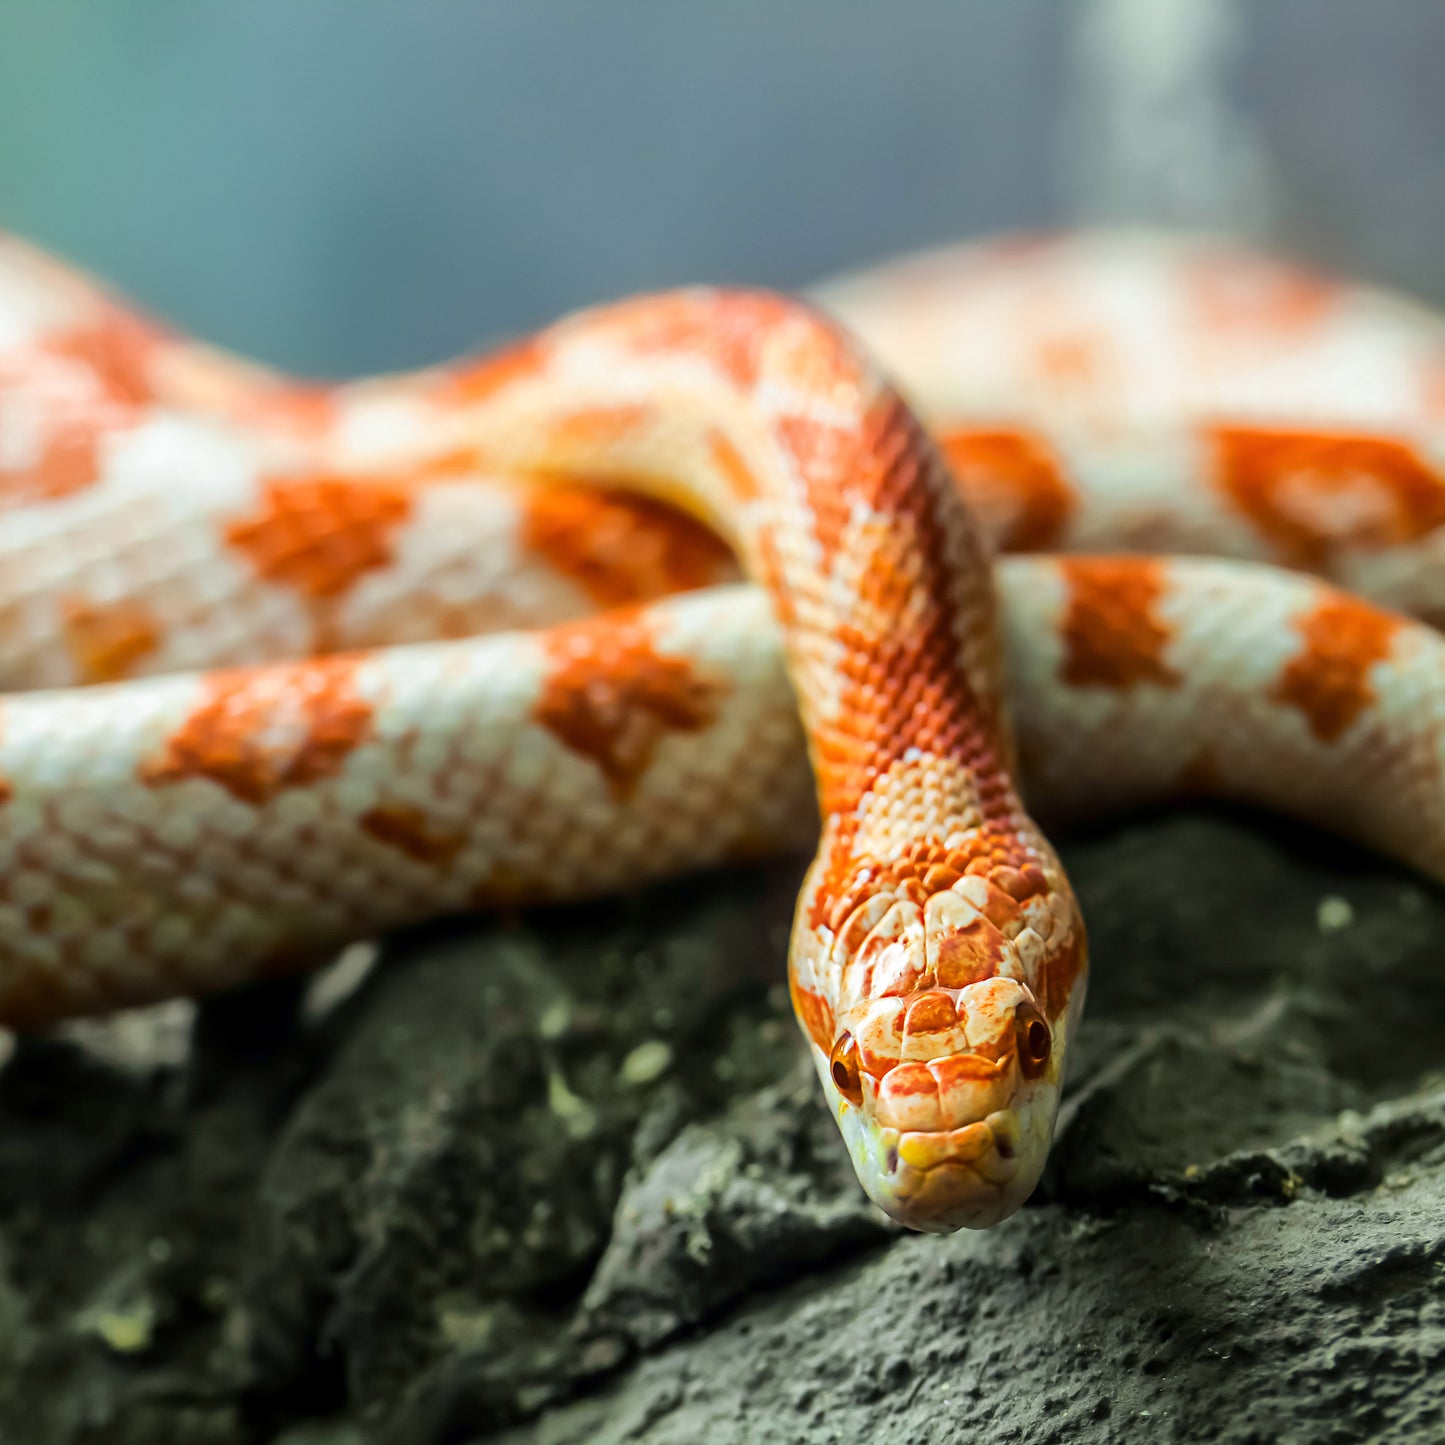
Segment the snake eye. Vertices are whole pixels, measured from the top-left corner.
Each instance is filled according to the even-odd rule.
[[[856,1107],[861,1105],[863,1096],[859,1052],[855,1039],[849,1032],[843,1032],[837,1039],[830,1053],[829,1070],[832,1079],[841,1094]]]
[[[1040,1011],[1030,1002],[1024,1001],[1016,1009],[1014,1020],[1017,1054],[1021,1071],[1025,1078],[1036,1079],[1045,1071],[1051,1052],[1051,1031]]]

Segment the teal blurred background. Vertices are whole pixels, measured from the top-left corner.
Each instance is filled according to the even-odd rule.
[[[1445,299],[1445,8],[1435,0],[904,0],[867,4],[835,0],[620,3],[382,3],[378,0],[212,0],[181,5],[122,0],[0,0],[0,222],[103,274],[152,308],[205,337],[307,373],[340,374],[429,362],[541,322],[574,304],[699,278],[797,287],[835,269],[914,246],[995,230],[1104,219],[1144,220],[1243,233]]]

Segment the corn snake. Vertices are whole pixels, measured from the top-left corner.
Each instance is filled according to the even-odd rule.
[[[0,687],[0,1016],[17,1026],[220,985],[316,959],[336,943],[439,911],[585,895],[818,837],[804,738],[816,771],[824,830],[790,948],[792,996],[864,1188],[892,1215],[919,1229],[991,1224],[1020,1205],[1042,1170],[1085,976],[1084,931],[1056,858],[1014,794],[1006,695],[1030,792],[1057,814],[1197,791],[1235,796],[1310,817],[1445,877],[1440,771],[1445,651],[1433,631],[1265,560],[1317,571],[1424,617],[1445,615],[1445,569],[1432,564],[1445,487],[1423,441],[1445,401],[1445,328],[1392,299],[1210,248],[1090,238],[923,258],[826,292],[928,416],[991,541],[1012,548],[1195,550],[1245,562],[1081,555],[1006,557],[994,570],[933,446],[860,350],[812,310],[760,293],[677,293],[587,312],[493,359],[339,388],[299,385],[167,334],[18,242],[0,253]],[[723,534],[766,590],[741,586]],[[708,528],[615,487],[678,504]]]

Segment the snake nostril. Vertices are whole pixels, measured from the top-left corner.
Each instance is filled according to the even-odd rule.
[[[890,1176],[897,1172],[899,1161],[899,1153],[897,1147],[892,1147],[887,1151],[885,1172]]]
[[[995,1135],[995,1149],[998,1156],[1001,1160],[1012,1160],[1017,1153],[1012,1139],[1003,1135]]]

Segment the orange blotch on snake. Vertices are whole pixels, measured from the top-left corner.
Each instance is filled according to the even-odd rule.
[[[794,1012],[811,1041],[825,1053],[830,1053],[835,1040],[836,1024],[832,1007],[823,995],[801,987],[790,972],[789,986]]]
[[[34,458],[20,465],[0,464],[0,505],[20,506],[61,499],[91,486],[99,477],[99,444],[106,428],[78,417],[72,420],[46,426],[48,431]],[[0,390],[6,385],[0,372]]]
[[[334,387],[318,383],[287,382],[281,385],[253,386],[234,396],[222,405],[221,409],[246,424],[308,440],[323,436],[337,421],[337,396]]]
[[[640,604],[674,592],[691,590],[717,583],[733,573],[731,552],[719,538],[700,523],[666,505],[634,494],[559,486],[540,486],[526,489],[522,498],[521,541],[525,549],[574,582],[601,608]]]
[[[960,877],[955,871],[943,864],[932,864],[921,881],[925,894],[929,895],[949,889]]]
[[[1132,558],[1063,558],[1056,563],[1068,591],[1061,633],[1065,648],[1059,676],[1070,685],[1103,687],[1124,691],[1143,683],[1173,687],[1180,678],[1163,658],[1173,634],[1156,609],[1167,588],[1166,574],[1159,564]]]
[[[940,446],[962,490],[984,528],[1002,550],[1027,551],[1048,549],[1058,543],[1076,507],[1076,496],[1054,454],[1043,439],[1018,429],[955,429],[939,433]]]
[[[791,589],[788,585],[781,552],[773,530],[766,526],[759,526],[754,538],[753,572],[755,579],[769,593],[779,622],[786,630],[796,626],[798,618],[796,603]]]
[[[1011,899],[1021,902],[1042,891],[1045,881],[1042,871],[1035,866],[1026,864],[1023,868],[1016,868],[1004,863],[991,869],[988,875],[989,881]]]
[[[134,424],[154,395],[148,368],[165,335],[153,325],[116,307],[103,307],[95,320],[51,334],[33,346],[0,358],[0,395],[7,397],[8,409],[27,418],[25,456],[0,462],[0,503],[22,505],[62,499],[91,486],[100,479],[103,443],[110,433]]]
[[[451,862],[465,845],[465,835],[437,828],[422,810],[406,804],[379,805],[361,816],[360,825],[367,834],[418,862],[436,865],[445,865]]]
[[[395,531],[412,515],[412,492],[396,483],[320,474],[268,481],[263,487],[260,509],[253,515],[234,520],[226,527],[226,542],[246,557],[259,576],[314,600],[333,599],[343,594],[367,573],[392,561]]]
[[[906,1002],[902,997],[894,998],[892,1008],[880,1010],[875,1003],[858,1025],[857,1037],[860,1054],[860,1063],[865,1072],[880,1077],[899,1062],[903,1036],[903,1024]]]
[[[637,355],[695,356],[707,362],[739,387],[750,388],[759,376],[765,349],[787,316],[801,313],[797,304],[767,293],[731,291],[682,293],[624,301],[592,313],[593,323],[614,331],[623,343]]]
[[[531,338],[479,359],[457,363],[445,375],[441,385],[445,400],[462,404],[475,404],[488,400],[510,385],[537,375],[544,370],[548,359],[546,346],[540,338]]]
[[[1402,619],[1344,594],[1330,594],[1318,606],[1294,620],[1304,648],[1286,664],[1271,694],[1275,700],[1300,709],[1316,737],[1325,742],[1335,741],[1377,697],[1369,676],[1371,668],[1388,657]]]
[[[806,497],[826,567],[832,567],[855,517],[892,520],[863,533],[870,553],[857,581],[864,616],[879,610],[897,622],[877,630],[844,621],[836,630],[844,674],[834,714],[847,722],[843,727],[819,727],[813,751],[823,815],[840,819],[834,854],[846,870],[853,818],[859,802],[896,761],[915,751],[958,766],[985,812],[1011,806],[996,697],[979,694],[963,661],[956,633],[959,573],[968,564],[942,522],[950,479],[936,450],[900,402],[890,396],[871,408],[855,430],[805,421],[779,427],[779,438],[806,484]],[[982,588],[967,602],[976,636],[985,641],[993,636],[989,596]]]
[[[974,830],[965,841],[949,849],[939,839],[927,836],[911,840],[898,857],[885,861],[848,852],[849,829],[841,828],[839,842],[831,855],[821,883],[810,903],[809,924],[815,928],[827,928],[837,934],[848,918],[868,900],[877,897],[910,897],[919,903],[938,889],[928,886],[928,878],[942,865],[956,878],[969,873],[989,878],[1007,868],[1006,881],[1019,890],[1019,901],[1045,890],[1047,883],[1041,869],[1015,834],[1001,829],[987,827]],[[995,882],[982,913],[996,925],[1017,917],[1018,910],[1013,897]]]
[[[1079,931],[1061,947],[1051,950],[1041,975],[1033,984],[1033,991],[1047,1019],[1056,1021],[1066,1009],[1075,983],[1087,966],[1087,946],[1081,923],[1075,918],[1074,928]]]
[[[958,1021],[954,1002],[949,995],[939,992],[924,992],[917,995],[908,1003],[905,1018],[905,1032],[911,1035],[946,1031],[955,1027]]]
[[[856,361],[829,317],[797,308],[795,315],[798,324],[780,329],[770,338],[766,354],[767,376],[771,382],[784,388],[807,393],[826,404],[835,400],[851,406],[862,378]]]
[[[636,614],[616,613],[550,630],[544,640],[550,666],[533,716],[567,748],[595,762],[605,776],[616,799],[627,799],[649,765],[658,745],[669,731],[697,732],[716,720],[721,684],[701,676],[689,660],[658,652],[645,622]]]
[[[92,684],[119,681],[129,676],[137,663],[157,648],[161,635],[159,627],[147,608],[131,599],[102,604],[70,596],[60,601],[66,646],[81,682]]]
[[[1020,917],[1020,910],[1016,901],[1004,890],[996,886],[991,886],[981,909],[984,918],[995,927],[1001,930],[1017,924]]]
[[[935,844],[950,868],[959,873],[990,877],[999,869],[1013,868],[1026,890],[1021,897],[1044,890],[1045,882],[1042,872],[1014,833],[991,828],[982,828],[973,832],[962,843],[946,850]]]
[[[548,442],[559,446],[578,445],[591,448],[617,442],[646,428],[654,413],[654,408],[642,403],[633,403],[581,408],[553,419],[548,426]]]
[[[1074,387],[1100,383],[1105,376],[1110,354],[1107,340],[1103,335],[1085,330],[1065,330],[1061,331],[1045,331],[1035,342],[1033,353],[1034,370],[1055,384]]]
[[[780,418],[774,434],[801,485],[825,574],[838,567],[843,550],[857,537],[858,621],[839,623],[834,639],[843,667],[839,695],[828,710],[841,724],[818,726],[812,748],[822,813],[836,823],[808,910],[809,922],[821,927],[838,899],[854,894],[854,904],[884,888],[869,871],[871,860],[853,857],[859,805],[895,763],[911,754],[936,758],[967,782],[969,797],[957,806],[980,809],[986,819],[1013,808],[1006,768],[1008,745],[999,737],[997,698],[974,687],[976,678],[992,675],[986,666],[971,674],[958,645],[956,609],[964,605],[982,657],[993,637],[989,594],[980,586],[971,598],[959,596],[959,577],[968,573],[963,540],[943,524],[952,482],[934,446],[897,398],[885,394],[852,426],[799,416]],[[874,618],[891,618],[891,625],[872,626]]]
[[[981,916],[945,937],[940,944],[936,968],[936,983],[943,988],[962,988],[996,975],[1008,952],[1006,938],[989,922]]]
[[[1311,570],[1324,569],[1335,549],[1349,547],[1376,550],[1419,539],[1445,523],[1445,479],[1409,444],[1392,438],[1266,429],[1216,428],[1210,435],[1216,459],[1215,476],[1220,489],[1287,563]]]
[[[1002,1062],[989,1057],[985,1050],[978,1050],[952,1055],[930,1061],[926,1066],[941,1096],[947,1095],[953,1088],[971,1083],[997,1079],[1002,1072]]]
[[[194,778],[209,779],[242,801],[259,807],[287,789],[304,787],[337,774],[350,754],[372,736],[372,706],[356,691],[355,674],[360,658],[332,657],[280,667],[245,669],[213,674],[206,680],[206,698],[167,740],[159,754],[140,769],[147,786],[165,786]]]
[[[823,553],[826,565],[831,565],[838,553],[845,528],[853,508],[853,497],[850,485],[861,450],[855,433],[826,422],[803,416],[787,415],[778,420],[776,427],[778,440],[798,474],[809,479],[814,531]]]
[[[120,307],[105,305],[94,321],[58,332],[40,345],[52,355],[66,358],[86,367],[102,395],[110,402],[136,409],[153,400],[155,393],[150,371],[158,349],[169,340],[162,327]]]
[[[895,1097],[936,1096],[938,1092],[938,1081],[926,1064],[915,1061],[901,1063],[890,1070],[887,1076],[887,1086],[889,1094]]]
[[[708,447],[715,465],[727,481],[735,499],[739,501],[753,501],[761,494],[758,480],[728,437],[720,431],[714,430],[709,434]]]

